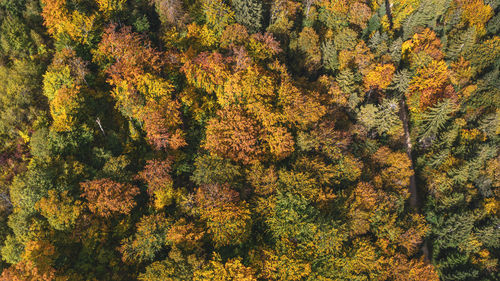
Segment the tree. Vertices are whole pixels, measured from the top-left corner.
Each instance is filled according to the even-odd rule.
[[[99,179],[80,183],[80,185],[83,190],[82,196],[88,200],[88,207],[91,212],[104,217],[108,217],[115,213],[128,214],[136,204],[134,200],[135,195],[139,194],[139,189],[133,185],[116,182],[106,178],[104,179]]]
[[[254,120],[246,116],[245,112],[238,108],[234,107],[223,109],[218,112],[217,116],[209,121],[207,126],[206,139],[203,144],[204,148],[213,153],[224,156],[236,161],[241,161],[244,163],[249,163],[258,158],[260,153],[259,148],[259,143],[258,139],[260,132],[258,125]]]
[[[395,67],[391,64],[387,64],[385,65],[378,65],[372,70],[364,77],[364,85],[366,90],[375,90],[373,89],[385,90],[390,84],[392,80],[393,75],[395,71]]]
[[[212,1],[203,0],[202,7],[208,27],[209,27],[218,35],[220,35],[226,26],[233,23],[234,17],[234,13],[222,0],[218,0]]]
[[[178,281],[185,280],[356,281],[451,280],[498,280],[499,219],[500,207],[499,109],[500,1],[462,0],[146,0],[0,0],[0,253],[0,280],[119,280]]]
[[[144,123],[143,127],[146,132],[148,140],[156,149],[176,149],[186,144],[182,132],[177,126],[182,123],[179,110],[180,104],[170,97],[174,87],[171,83],[160,76],[162,68],[166,65],[161,61],[162,54],[151,47],[149,42],[143,43],[143,37],[133,33],[129,27],[124,27],[117,31],[115,25],[111,25],[106,28],[95,57],[96,62],[103,64],[110,62],[105,70],[109,76],[108,83],[115,87],[112,93],[124,115],[128,117],[132,117]]]
[[[367,27],[367,23],[372,15],[372,11],[370,7],[364,3],[360,2],[355,2],[349,6],[349,20],[350,22],[359,26],[363,29]]]
[[[415,112],[420,112],[433,105],[445,98],[452,98],[456,96],[454,90],[449,81],[449,71],[444,61],[432,61],[429,65],[417,71],[417,75],[413,78],[407,93],[408,102],[410,111]]]
[[[13,266],[8,269],[3,271],[0,280],[24,280],[35,281],[42,280],[40,281],[62,280],[69,280],[61,276],[57,276],[57,272],[53,267],[58,254],[54,246],[50,242],[42,240],[37,241],[30,241],[27,245],[24,252],[22,261]]]
[[[293,47],[298,49],[301,53],[305,54],[305,67],[310,71],[317,69],[320,65],[321,59],[321,53],[319,43],[319,38],[313,28],[305,27],[300,33],[296,43],[296,48],[294,45]]]
[[[215,155],[206,154],[208,155],[201,155],[196,158],[194,164],[195,168],[191,177],[192,181],[199,185],[206,184],[229,183],[235,183],[239,181],[243,174],[241,170],[240,166],[236,165],[229,160]]]
[[[211,236],[216,247],[242,244],[248,237],[250,230],[251,222],[250,211],[246,202],[239,202],[237,192],[231,189],[226,185],[212,184],[210,185],[205,185],[197,189],[196,196],[196,201],[199,207],[200,216],[207,223],[207,231]]]
[[[96,1],[99,7],[99,11],[103,13],[106,17],[109,17],[114,15],[118,13],[124,9],[125,0],[98,0]]]
[[[142,281],[180,281],[192,278],[193,276],[192,268],[190,267],[195,267],[182,259],[182,261],[174,260],[169,258],[161,261],[157,261],[147,266],[145,272],[140,274],[139,275],[138,279]]]
[[[292,27],[295,18],[299,9],[300,4],[296,2],[287,0],[272,0],[271,11],[270,24],[267,29],[270,32],[274,34],[286,35]]]
[[[83,14],[77,10],[72,11],[68,10],[67,5],[68,4],[66,0],[43,0],[42,3],[43,8],[42,15],[44,20],[44,24],[47,28],[48,33],[56,38],[60,36],[67,35],[72,39],[78,42],[85,43],[89,43],[89,37],[95,28],[96,14],[88,15]]]
[[[293,84],[289,75],[282,66],[277,65],[275,66],[281,75],[281,79],[278,90],[278,97],[279,105],[282,106],[282,116],[289,124],[294,125],[300,128],[305,128],[319,121],[326,112],[326,107],[319,102],[318,93],[313,91],[304,94],[306,91],[299,88]]]
[[[170,205],[175,197],[175,191],[173,187],[173,180],[170,174],[171,172],[172,161],[170,159],[162,160],[152,160],[147,160],[144,170],[139,173],[140,178],[147,183],[148,187],[147,191],[150,196],[153,197],[153,206],[157,209],[161,209],[166,206]]]
[[[468,1],[458,0],[453,3],[457,8],[462,10],[461,17],[462,21],[467,23],[471,26],[475,27],[479,34],[485,34],[485,25],[488,20],[493,16],[494,12],[491,6],[487,4],[480,0]]]
[[[126,81],[131,82],[140,81],[142,76],[148,71],[159,71],[162,66],[160,53],[152,48],[147,41],[143,42],[143,37],[137,34],[133,33],[130,27],[122,27],[117,32],[117,26],[112,24],[105,28],[102,39],[95,53],[94,60],[99,63],[112,63],[104,70],[111,78],[107,81],[112,85],[119,85],[121,81]]]
[[[195,272],[193,280],[198,281],[208,280],[227,281],[237,280],[246,281],[254,281],[258,280],[254,276],[252,269],[243,265],[240,259],[231,259],[224,263],[222,263],[220,256],[216,255],[210,260],[208,264],[201,269]]]
[[[202,89],[209,93],[221,94],[223,90],[223,85],[228,76],[228,71],[223,59],[222,55],[216,52],[211,53],[207,52],[202,52],[193,59],[186,62],[181,69],[185,75],[188,82],[194,86]]]
[[[186,145],[182,130],[178,128],[178,125],[182,123],[179,110],[180,105],[176,102],[169,99],[170,98],[163,97],[158,102],[153,100],[147,102],[147,103],[140,114],[140,119],[142,119],[144,123],[144,129],[146,132],[148,140],[156,149],[164,149],[168,148],[175,149]]]
[[[323,42],[321,46],[322,58],[322,63],[324,68],[328,70],[333,71],[337,70],[339,65],[338,58],[337,50],[334,45],[331,39],[327,41]]]
[[[157,214],[158,215],[143,216],[136,226],[137,230],[134,236],[126,239],[121,242],[120,252],[122,253],[122,259],[127,262],[144,261],[152,261],[158,253],[167,245],[167,235],[171,222],[161,214]]]
[[[423,120],[421,128],[422,132],[421,134],[421,138],[436,136],[439,131],[443,129],[446,123],[450,118],[449,114],[452,114],[455,110],[453,102],[449,100],[444,100],[424,113]]]
[[[428,62],[430,59],[438,61],[443,58],[443,53],[441,50],[441,40],[437,37],[435,32],[427,28],[422,31],[422,32],[414,34],[411,40],[406,41],[402,45],[402,51],[404,55],[410,52],[409,57],[409,61],[413,64],[420,66],[419,64]]]
[[[163,24],[169,25],[180,26],[184,21],[183,17],[185,16],[182,4],[182,1],[176,0],[156,0],[152,1],[155,5],[157,11]]]
[[[392,187],[401,192],[405,193],[406,191],[401,188],[409,186],[410,177],[413,173],[411,167],[411,163],[405,153],[399,152],[393,152],[386,147],[382,147],[373,155],[373,159],[378,162],[381,168],[379,175],[375,176],[374,179],[376,185],[380,185],[381,188],[383,184],[388,187]]]
[[[235,10],[235,20],[239,23],[245,26],[250,33],[255,33],[261,30],[262,23],[263,17],[262,4],[260,1],[250,0],[233,0],[232,4]]]
[[[77,57],[75,51],[71,49],[64,49],[56,54],[49,69],[44,76],[44,93],[49,100],[50,110],[53,120],[52,129],[58,132],[70,131],[74,129],[84,104],[84,97],[82,93],[84,89],[85,77],[88,73],[85,63],[81,58]]]
[[[70,229],[74,226],[76,221],[79,217],[82,211],[83,207],[79,200],[73,200],[68,196],[68,192],[64,191],[62,194],[58,195],[55,190],[49,190],[48,196],[41,199],[36,205],[42,215],[46,217],[49,223],[54,229],[61,230],[66,230]]]

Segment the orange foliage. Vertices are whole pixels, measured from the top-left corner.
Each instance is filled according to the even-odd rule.
[[[453,88],[450,84],[448,67],[444,61],[432,61],[429,65],[418,70],[416,75],[412,80],[410,84],[409,90],[406,94],[409,101],[410,110],[417,112],[425,110],[426,108],[435,104],[445,98],[451,98],[456,96]]]
[[[142,114],[140,116],[144,123],[144,130],[146,131],[148,140],[156,149],[162,149],[167,148],[176,149],[185,145],[186,143],[183,136],[183,132],[177,126],[182,123],[179,110],[179,103],[163,96],[158,102],[154,100],[150,100],[142,110]]]
[[[40,270],[29,261],[22,261],[18,263],[3,270],[2,274],[0,277],[0,281],[54,281],[59,280],[64,281],[68,279],[56,279],[55,274],[55,270],[53,269],[48,272],[40,272]]]
[[[369,70],[371,70],[373,64],[374,56],[364,41],[361,41],[356,45],[353,56],[354,61],[360,72],[364,75],[366,75]]]
[[[248,43],[248,47],[254,58],[261,59],[269,59],[282,51],[280,47],[280,43],[273,37],[272,33],[265,32],[264,34],[258,33],[252,34]]]
[[[165,56],[151,47],[149,42],[139,35],[132,32],[130,27],[124,27],[117,31],[115,25],[111,25],[106,28],[101,42],[96,53],[95,60],[100,63],[113,62],[105,70],[109,76],[108,83],[116,87],[112,93],[123,113],[129,117],[133,117],[144,123],[144,128],[149,142],[155,149],[176,149],[186,144],[184,140],[182,132],[177,126],[182,123],[179,110],[180,104],[176,101],[171,99],[170,95],[174,89],[171,83],[160,77],[162,70],[169,65],[164,62]]]
[[[367,183],[361,182],[356,186],[351,197],[352,203],[349,209],[349,215],[352,219],[351,224],[351,228],[354,234],[360,235],[364,234],[369,231],[370,227],[370,221],[371,213],[375,207],[380,196],[371,184]]]
[[[56,249],[50,242],[43,240],[39,240],[37,241],[31,241],[27,242],[24,252],[22,256],[22,261],[4,270],[0,277],[0,281],[67,281],[69,278],[60,277],[56,276],[56,271],[53,266],[57,255]]]
[[[101,179],[79,183],[84,192],[82,194],[88,201],[88,208],[94,213],[104,217],[108,217],[115,213],[128,214],[135,205],[134,197],[139,193],[139,189],[133,185],[116,182],[105,178],[106,179]]]
[[[250,183],[254,189],[255,193],[262,196],[267,196],[275,192],[277,188],[277,184],[278,176],[276,171],[274,167],[270,167],[265,169],[261,163],[257,163],[251,167],[247,174],[249,174],[247,178]]]
[[[393,280],[398,281],[404,281],[408,280],[419,281],[440,281],[439,277],[436,271],[432,265],[424,261],[423,258],[419,259],[412,259],[410,260],[403,256],[399,255],[393,258],[391,263],[392,273]]]
[[[232,107],[219,110],[217,117],[211,119],[208,123],[206,131],[206,139],[203,147],[212,152],[244,163],[248,163],[257,159],[261,152],[259,148],[259,139],[260,129],[257,123],[246,115],[241,109]]]
[[[66,8],[67,2],[66,0],[42,0],[43,7],[42,14],[41,14],[44,20],[44,24],[47,28],[47,31],[54,37],[63,33],[67,34],[74,40],[81,40],[85,43],[87,43],[87,38],[89,34],[95,27],[95,15],[88,16],[83,14],[76,10],[71,12]]]
[[[160,53],[152,48],[149,44],[148,40],[141,36],[132,32],[131,28],[127,26],[120,28],[118,32],[116,25],[112,24],[105,29],[100,43],[96,52],[95,60],[98,62],[110,61],[114,63],[106,68],[106,72],[111,78],[107,81],[112,85],[118,85],[120,81],[125,81],[134,82],[139,81],[144,74],[150,71],[155,72],[159,71],[162,65],[161,57]]]
[[[177,246],[177,247],[181,247],[187,250],[192,250],[201,245],[201,240],[204,235],[204,230],[196,226],[192,223],[188,223],[185,218],[181,218],[176,222],[172,225],[167,234],[167,241]]]
[[[458,61],[452,63],[451,66],[450,75],[450,79],[452,83],[461,87],[465,86],[470,80],[472,76],[472,71],[470,64],[470,62],[466,60],[462,57],[460,57]]]
[[[434,31],[426,27],[422,32],[414,34],[411,39],[403,43],[402,48],[403,53],[411,52],[410,61],[412,63],[417,63],[417,56],[423,53],[427,55],[431,58],[435,60],[441,60],[444,56],[441,50],[441,44],[440,40],[436,35]]]
[[[310,92],[306,93],[302,91],[292,83],[291,77],[286,72],[283,68],[279,68],[281,71],[281,83],[278,92],[279,103],[283,108],[283,120],[300,128],[304,128],[320,120],[321,117],[326,113],[326,109],[319,101],[319,96],[317,92]]]
[[[159,160],[148,160],[144,170],[139,173],[138,177],[145,181],[147,184],[147,191],[153,202],[151,202],[156,209],[160,209],[166,206],[171,204],[174,197],[177,193],[173,187],[173,180],[170,174],[172,161],[168,159],[163,161]]]
[[[372,11],[369,6],[361,2],[356,2],[352,4],[351,4],[349,8],[349,21],[354,24],[359,25],[362,29],[366,28],[368,22],[372,15]]]
[[[144,170],[139,173],[139,177],[143,180],[148,184],[148,194],[153,195],[155,192],[173,184],[172,178],[170,174],[171,170],[172,161],[167,159],[167,160],[155,160],[148,160],[144,169]]]
[[[364,85],[366,90],[375,89],[385,90],[390,84],[392,80],[392,77],[395,71],[395,67],[391,64],[380,65],[380,64],[374,67],[364,78]]]
[[[211,53],[209,52],[203,52],[193,59],[185,62],[181,70],[185,75],[188,82],[193,85],[204,90],[209,93],[214,93],[218,95],[222,94],[224,82],[227,80],[229,74],[226,66],[226,62],[222,56],[222,55],[216,52]]]
[[[231,259],[224,263],[223,264],[219,255],[215,255],[215,257],[202,269],[195,271],[193,278],[194,281],[203,281],[207,280],[228,281],[232,280],[245,281],[257,281],[257,279],[254,275],[254,271],[251,267],[247,267],[241,262],[241,258]]]
[[[267,133],[265,137],[265,140],[268,146],[270,151],[276,158],[281,159],[285,158],[291,154],[294,150],[294,145],[295,143],[292,135],[286,128],[282,127],[272,127],[267,129]]]
[[[196,196],[196,201],[200,207],[204,210],[216,208],[231,203],[235,203],[239,201],[239,193],[231,188],[226,184],[212,184],[208,185],[204,185],[197,189]]]
[[[223,32],[220,41],[221,47],[225,48],[229,48],[237,45],[241,45],[244,44],[249,37],[249,35],[246,29],[243,25],[237,24],[231,24],[233,25],[228,25]]]

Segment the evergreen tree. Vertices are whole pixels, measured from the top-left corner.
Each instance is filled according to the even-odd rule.
[[[235,15],[235,20],[239,23],[246,27],[249,33],[256,33],[262,30],[263,15],[263,11],[262,2],[257,0],[232,0],[232,6],[234,7]]]

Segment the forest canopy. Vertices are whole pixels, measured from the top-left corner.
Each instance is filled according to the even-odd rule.
[[[500,0],[0,0],[0,281],[51,281],[108,280],[179,281],[183,280],[294,281],[374,280],[381,281],[490,281],[499,280],[500,236]]]

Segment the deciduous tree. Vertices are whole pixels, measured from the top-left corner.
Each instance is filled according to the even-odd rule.
[[[128,214],[135,205],[134,197],[139,193],[139,189],[136,187],[130,184],[115,182],[109,179],[98,179],[96,180],[88,181],[80,183],[81,187],[83,190],[82,196],[88,200],[88,208],[94,213],[104,217],[108,217],[115,213]]]

